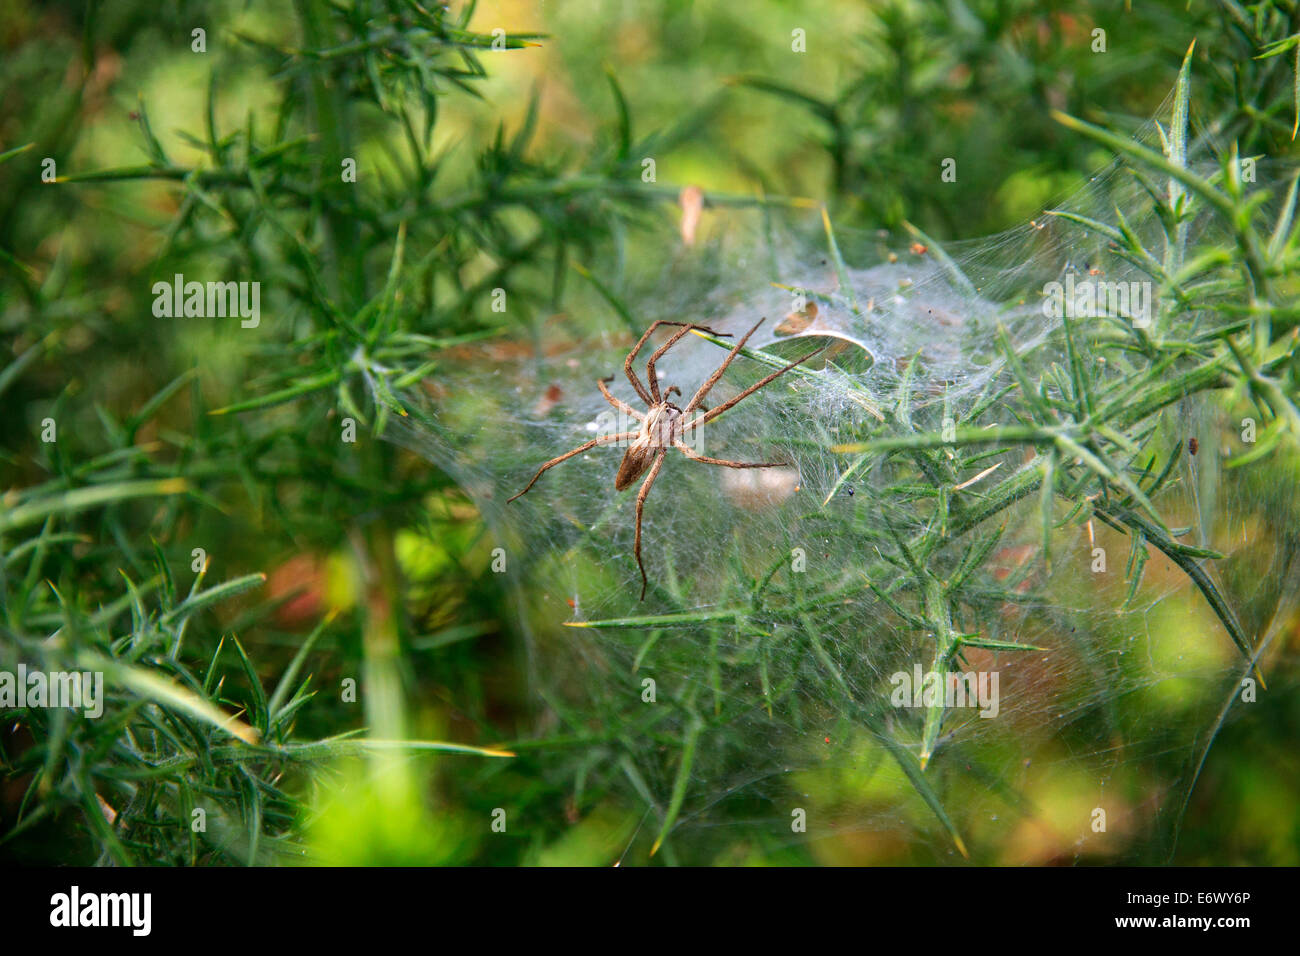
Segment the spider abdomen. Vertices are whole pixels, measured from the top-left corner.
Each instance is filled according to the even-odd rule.
[[[627,450],[621,462],[615,478],[615,490],[621,491],[638,481],[653,461],[658,450],[638,439]]]
[[[639,430],[637,437],[627,449],[615,478],[615,489],[621,491],[637,481],[647,470],[660,450],[671,447],[678,438],[681,426],[681,412],[674,404],[663,402],[651,407]]]

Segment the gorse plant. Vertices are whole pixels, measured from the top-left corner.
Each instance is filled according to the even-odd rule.
[[[604,113],[580,149],[542,87],[507,111],[491,76],[572,38],[494,24],[472,5],[302,0],[272,13],[234,9],[164,24],[204,66],[201,115],[173,136],[145,97],[131,105],[142,162],[98,162],[97,143],[71,147],[107,87],[97,39],[125,48],[137,21],[84,19],[80,87],[51,134],[28,112],[4,118],[1,325],[13,351],[0,376],[4,416],[0,671],[102,672],[103,716],[0,701],[0,848],[24,859],[125,863],[739,861],[753,859],[1167,860],[1210,746],[1272,661],[1289,681],[1282,643],[1295,582],[1297,176],[1284,163],[1299,108],[1295,4],[1149,5],[1130,20],[1151,42],[1094,51],[1097,14],[1041,4],[889,4],[867,13],[834,95],[812,94],[826,60],[776,75],[728,69],[729,91],[638,137],[636,36],[615,36],[631,61],[600,68]],[[731,395],[819,343],[831,347],[720,419],[717,457],[795,463],[795,470],[722,477],[666,468],[644,527],[652,582],[640,606],[629,496],[614,494],[609,455],[557,468],[509,510],[503,504],[543,462],[605,430],[597,386],[656,317],[736,332],[769,320],[728,374]],[[258,283],[260,320],[202,314],[155,320],[156,283]],[[698,234],[673,223],[694,201],[666,171],[723,154],[767,188],[757,199],[741,177],[709,183]],[[1000,678],[982,714],[899,685],[915,671]],[[1142,130],[1094,108],[1101,101],[1146,111],[1152,64],[1180,67],[1167,115]],[[666,384],[699,382],[730,342],[688,335],[663,362]],[[784,126],[808,119],[825,139],[816,162],[783,164]],[[1035,220],[985,240],[939,242],[980,218],[1027,209]],[[728,108],[771,124],[718,152]],[[826,170],[826,214],[775,194],[810,188]],[[1211,55],[1196,61],[1185,36],[1217,29]],[[1089,173],[1088,185],[1038,216],[1047,197]],[[23,204],[72,221],[63,240]],[[790,48],[784,20],[753,44]]]
[[[266,575],[239,576],[217,587],[178,598],[171,568],[188,567],[195,542],[194,568],[241,564],[239,541],[260,519],[232,534],[208,515],[230,513],[218,499],[240,488],[255,516],[269,511],[299,548],[327,548],[350,531],[375,584],[366,594],[365,655],[390,636],[397,593],[391,528],[360,517],[376,506],[393,514],[448,485],[427,473],[398,482],[386,445],[349,446],[323,416],[315,429],[269,410],[328,391],[341,414],[367,425],[373,417],[352,399],[357,384],[368,380],[385,390],[394,368],[418,355],[394,385],[418,381],[448,344],[497,333],[474,291],[536,267],[545,250],[566,248],[565,230],[590,242],[618,209],[589,210],[583,188],[555,178],[523,156],[532,124],[483,150],[477,183],[445,202],[432,188],[441,166],[428,150],[443,91],[470,95],[485,73],[478,58],[494,37],[465,29],[471,11],[311,4],[300,5],[301,47],[237,30],[209,84],[205,123],[189,140],[204,152],[200,164],[176,163],[152,129],[146,103],[136,109],[147,164],[59,176],[59,188],[135,182],[176,183],[180,196],[147,285],[199,268],[204,278],[252,278],[269,293],[263,307],[287,319],[254,346],[263,375],[240,389],[248,398],[214,409],[194,373],[212,357],[219,370],[235,341],[218,329],[208,340],[175,343],[188,370],[122,420],[96,406],[109,447],[95,455],[57,403],[50,417],[64,433],[45,446],[52,478],[9,495],[3,520],[5,536],[32,535],[10,548],[6,586],[6,667],[35,654],[45,669],[70,669],[85,659],[121,669],[122,681],[101,721],[71,727],[61,712],[30,711],[39,726],[11,741],[10,766],[26,790],[7,838],[13,840],[66,809],[86,814],[103,858],[130,861],[263,860],[300,808],[280,785],[294,745],[286,734],[308,692],[281,682],[271,699],[231,628],[185,633],[192,615],[261,583]],[[240,45],[283,77],[283,98],[265,134],[252,112],[232,130],[220,129],[219,74],[253,67]],[[355,189],[357,113],[368,108],[406,136],[408,155]],[[569,203],[578,227],[532,229],[507,221],[510,210],[548,200]],[[46,285],[26,284],[33,328],[56,308],[63,276],[53,271]],[[5,372],[6,387],[60,343],[59,331],[32,342]],[[227,731],[191,723],[197,715],[216,725],[237,708],[255,719],[257,734],[234,742]],[[187,837],[195,791],[211,799],[210,815],[237,822]],[[320,633],[319,627],[293,657],[275,667],[291,681]],[[355,746],[326,740],[301,753],[316,763]],[[491,256],[498,263],[484,285],[467,280],[467,268]],[[131,510],[131,501],[176,495],[160,514]],[[176,429],[157,419],[186,398],[188,424]],[[424,260],[402,268],[408,221]],[[287,595],[247,610],[244,624],[265,620]],[[529,294],[515,297],[514,322],[529,313]],[[508,51],[533,42],[519,35],[502,41]],[[370,267],[376,253],[391,261],[376,275]],[[82,522],[102,530],[102,538],[74,530]],[[325,724],[356,725],[344,713]],[[128,620],[131,638],[114,634]]]

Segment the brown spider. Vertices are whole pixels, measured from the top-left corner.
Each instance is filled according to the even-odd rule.
[[[682,395],[678,386],[671,386],[661,395],[654,365],[672,346],[693,329],[728,337],[701,325],[664,320],[654,321],[625,359],[624,370],[635,391],[648,408],[642,413],[613,396],[607,387],[614,375],[597,382],[602,395],[612,406],[641,422],[639,430],[600,436],[542,465],[525,488],[506,502],[511,503],[526,493],[548,469],[597,446],[631,439],[615,478],[615,490],[623,491],[650,469],[637,495],[634,553],[643,581],[640,600],[644,600],[648,581],[641,557],[642,516],[644,503],[670,447],[679,450],[690,459],[708,464],[740,469],[786,466],[787,462],[745,463],[707,457],[694,452],[682,439],[683,435],[707,423],[786,372],[822,352],[826,346],[817,349],[765,377],[736,396],[688,422],[687,417],[698,408],[752,335],[765,320],[761,319],[734,346],[720,365],[692,397],[684,409],[666,400],[675,394]],[[649,389],[639,382],[632,363],[653,332],[661,325],[681,327],[671,338],[653,353],[645,366]]]

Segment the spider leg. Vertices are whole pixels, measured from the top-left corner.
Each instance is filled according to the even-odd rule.
[[[607,384],[615,380],[613,375],[597,381],[598,387],[603,395],[610,404],[622,412],[637,420],[642,421],[645,419],[645,415],[612,395],[608,389]]]
[[[674,447],[681,451],[690,459],[704,463],[741,469],[746,468],[790,467],[791,463],[786,462],[752,463],[738,462],[720,459],[716,459],[698,454],[679,440],[674,442]]]
[[[710,390],[720,379],[746,342],[766,319],[761,317],[758,322],[737,342],[720,365],[705,383],[699,388],[683,411],[683,415],[688,415],[696,409]]]
[[[639,432],[625,432],[600,436],[542,465],[529,483],[522,491],[508,499],[507,504],[512,502],[526,493],[547,470],[573,457],[597,446],[620,440],[635,439]]]
[[[639,396],[647,405],[656,404],[637,377],[633,367],[634,360],[653,332],[661,325],[681,326],[698,328],[711,334],[722,337],[727,337],[726,333],[719,333],[702,326],[667,320],[656,320],[646,331],[627,356],[624,367],[625,373]]]
[[[659,452],[647,476],[638,493],[636,501],[636,519],[634,545],[634,553],[642,578],[643,583],[639,600],[644,600],[648,582],[641,555],[642,519],[644,502],[659,472],[666,455],[666,449]]]
[[[739,394],[682,427],[683,434],[690,429],[707,423],[786,372],[819,354],[826,349],[828,345],[817,349],[765,377]]]
[[[677,342],[694,328],[699,328],[712,334],[718,334],[701,326],[686,325],[674,334],[659,348],[653,354],[646,364],[646,378],[653,397],[656,403],[663,400],[658,387],[658,379],[655,366],[657,361]]]

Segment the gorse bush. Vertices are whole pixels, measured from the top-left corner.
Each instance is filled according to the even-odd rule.
[[[1295,861],[1245,821],[1232,849],[1194,824],[1258,799],[1294,827],[1293,780],[1251,795],[1203,785],[1213,760],[1270,762],[1292,723],[1297,415],[1296,16],[1294,4],[1147,4],[1123,13],[1091,5],[888,3],[865,11],[761,5],[740,24],[724,5],[545,12],[520,25],[467,5],[303,0],[270,8],[189,4],[159,18],[139,5],[12,11],[0,132],[0,327],[5,335],[0,672],[102,674],[101,716],[0,697],[0,848],[15,859],[107,863],[948,861]],[[706,403],[714,406],[819,344],[829,348],[709,425],[704,454],[793,467],[734,472],[670,460],[645,504],[646,601],[632,554],[633,495],[612,490],[619,447],[566,461],[509,506],[540,464],[613,427],[597,387],[654,319],[697,322],[733,336],[687,335],[660,363],[688,397],[746,329],[768,317]],[[915,676],[968,672],[982,708],[925,695]],[[44,35],[62,63],[31,54]]]

